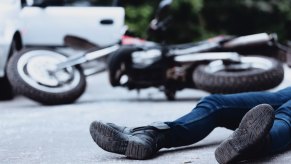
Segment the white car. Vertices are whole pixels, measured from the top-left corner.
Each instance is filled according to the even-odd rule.
[[[20,11],[21,7],[20,1],[16,0],[1,0],[0,3],[0,89],[0,99],[2,100],[9,99],[13,97],[12,89],[9,83],[5,74],[5,69],[7,64],[8,58],[12,55],[14,51],[19,50],[22,48],[21,36],[19,29],[21,28],[19,26],[18,15]]]
[[[82,41],[86,41],[97,46],[106,46],[111,45],[120,41],[124,27],[124,21],[125,13],[123,7],[115,7],[116,0],[99,1],[91,0],[10,0],[1,0],[0,3],[0,89],[0,99],[7,99],[12,98],[12,91],[5,74],[5,70],[8,59],[14,52],[19,50],[23,47],[61,47],[66,46],[64,39],[69,36],[78,42]]]

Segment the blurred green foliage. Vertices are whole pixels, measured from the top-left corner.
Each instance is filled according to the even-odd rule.
[[[129,27],[130,30],[134,32],[139,36],[142,37],[146,37],[146,29],[149,24],[151,18],[154,11],[153,7],[151,6],[152,5],[146,4],[142,6],[127,6],[126,9],[126,23]]]
[[[173,0],[170,13],[173,18],[173,20],[169,27],[165,36],[166,41],[170,43],[178,43],[198,40],[220,34],[244,35],[253,33],[266,32],[271,33],[273,32],[278,33],[280,39],[291,39],[291,0]],[[154,14],[160,1],[158,0],[121,0],[121,4],[126,8],[126,22],[129,27],[129,29],[139,36],[144,37],[148,36],[147,29],[150,21],[154,18]]]

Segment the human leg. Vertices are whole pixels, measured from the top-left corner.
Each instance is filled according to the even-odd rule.
[[[275,111],[275,120],[273,126],[270,131],[271,145],[269,148],[268,152],[272,154],[275,153],[281,152],[287,149],[291,144],[291,100],[289,100],[289,101],[285,103],[277,109]]]
[[[90,133],[95,143],[105,150],[111,152],[124,155],[131,158],[136,159],[146,159],[151,157],[160,149],[167,146],[168,144],[166,135],[169,128],[169,126],[163,123],[159,123],[157,122],[150,125],[141,127],[133,128],[129,128],[120,126],[110,123],[104,123],[99,121],[95,121],[91,123],[90,129]]]
[[[281,152],[289,148],[291,144],[291,100],[289,100],[274,111],[275,117],[274,122],[270,128],[270,129],[266,128],[267,123],[270,123],[270,121],[260,121],[264,116],[258,117],[255,119],[259,121],[254,122],[253,126],[257,126],[259,128],[252,128],[249,126],[245,127],[246,131],[242,131],[240,127],[227,139],[216,149],[215,154],[216,158],[219,163],[228,163],[234,160],[243,159],[247,159],[276,153]],[[243,119],[241,124],[244,122]],[[260,131],[264,130],[264,132]],[[266,112],[263,113],[267,114]]]
[[[134,131],[124,131],[124,128],[121,128],[99,122],[92,123],[90,130],[93,139],[100,147],[108,151],[125,155],[132,158],[139,159],[145,159],[150,157],[162,147],[174,147],[192,144],[206,137],[214,128],[219,126],[234,129],[237,127],[242,117],[253,107],[262,103],[267,103],[275,107],[279,106],[290,99],[291,99],[291,88],[287,88],[285,89],[274,93],[266,92],[254,92],[234,94],[224,95],[214,95],[208,96],[201,100],[193,110],[188,114],[176,120],[177,121],[163,123],[162,128],[159,126],[147,126],[141,129],[137,129]],[[131,151],[126,151],[131,141]]]
[[[291,98],[291,86],[282,90],[275,92],[253,92],[233,94],[221,95],[211,95],[206,97],[200,101],[197,105],[191,112],[180,118],[172,122],[166,122],[166,124],[170,126],[170,132],[167,136],[172,143],[168,145],[170,145],[173,147],[187,145],[197,142],[206,137],[214,128],[219,127],[224,127],[233,130],[237,128],[242,118],[250,109],[259,104],[263,104],[264,103],[269,104],[275,109],[286,102]]]
[[[269,132],[273,124],[274,120],[274,113],[273,109],[270,105],[266,104],[261,104],[248,111],[240,123],[238,128],[223,142],[221,143],[215,151],[215,156],[217,161],[221,164],[232,163],[236,161],[245,160],[247,159],[264,155],[264,151],[269,147],[270,143]]]

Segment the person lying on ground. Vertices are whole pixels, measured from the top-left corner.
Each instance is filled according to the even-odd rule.
[[[204,138],[213,130],[217,127],[224,127],[235,131],[229,137],[219,145],[215,151],[215,158],[220,163],[230,163],[270,155],[287,150],[291,142],[291,86],[276,92],[265,92],[265,91],[230,94],[223,95],[217,94],[207,96],[201,100],[191,112],[174,121],[164,122],[156,122],[146,126],[131,128],[116,125],[112,123],[104,123],[100,121],[95,121],[90,124],[90,133],[95,143],[103,149],[110,152],[124,155],[130,158],[141,160],[152,158],[161,148],[167,148],[184,146],[196,143]]]

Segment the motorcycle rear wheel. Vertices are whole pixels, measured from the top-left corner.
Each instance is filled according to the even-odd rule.
[[[8,78],[15,92],[25,96],[29,98],[45,105],[51,105],[66,104],[71,103],[78,99],[83,93],[85,91],[86,85],[85,77],[82,71],[79,67],[70,67],[52,74],[48,70],[56,64],[67,59],[66,55],[49,49],[26,49],[13,56],[9,61],[7,71]]]
[[[259,56],[249,56],[247,57],[242,57],[242,62],[228,65],[224,65],[222,61],[216,61],[212,62],[207,65],[201,65],[196,68],[193,74],[193,80],[197,88],[212,93],[235,93],[252,91],[256,91],[267,90],[277,86],[281,83],[284,77],[284,70],[282,64],[278,61],[272,58]]]

